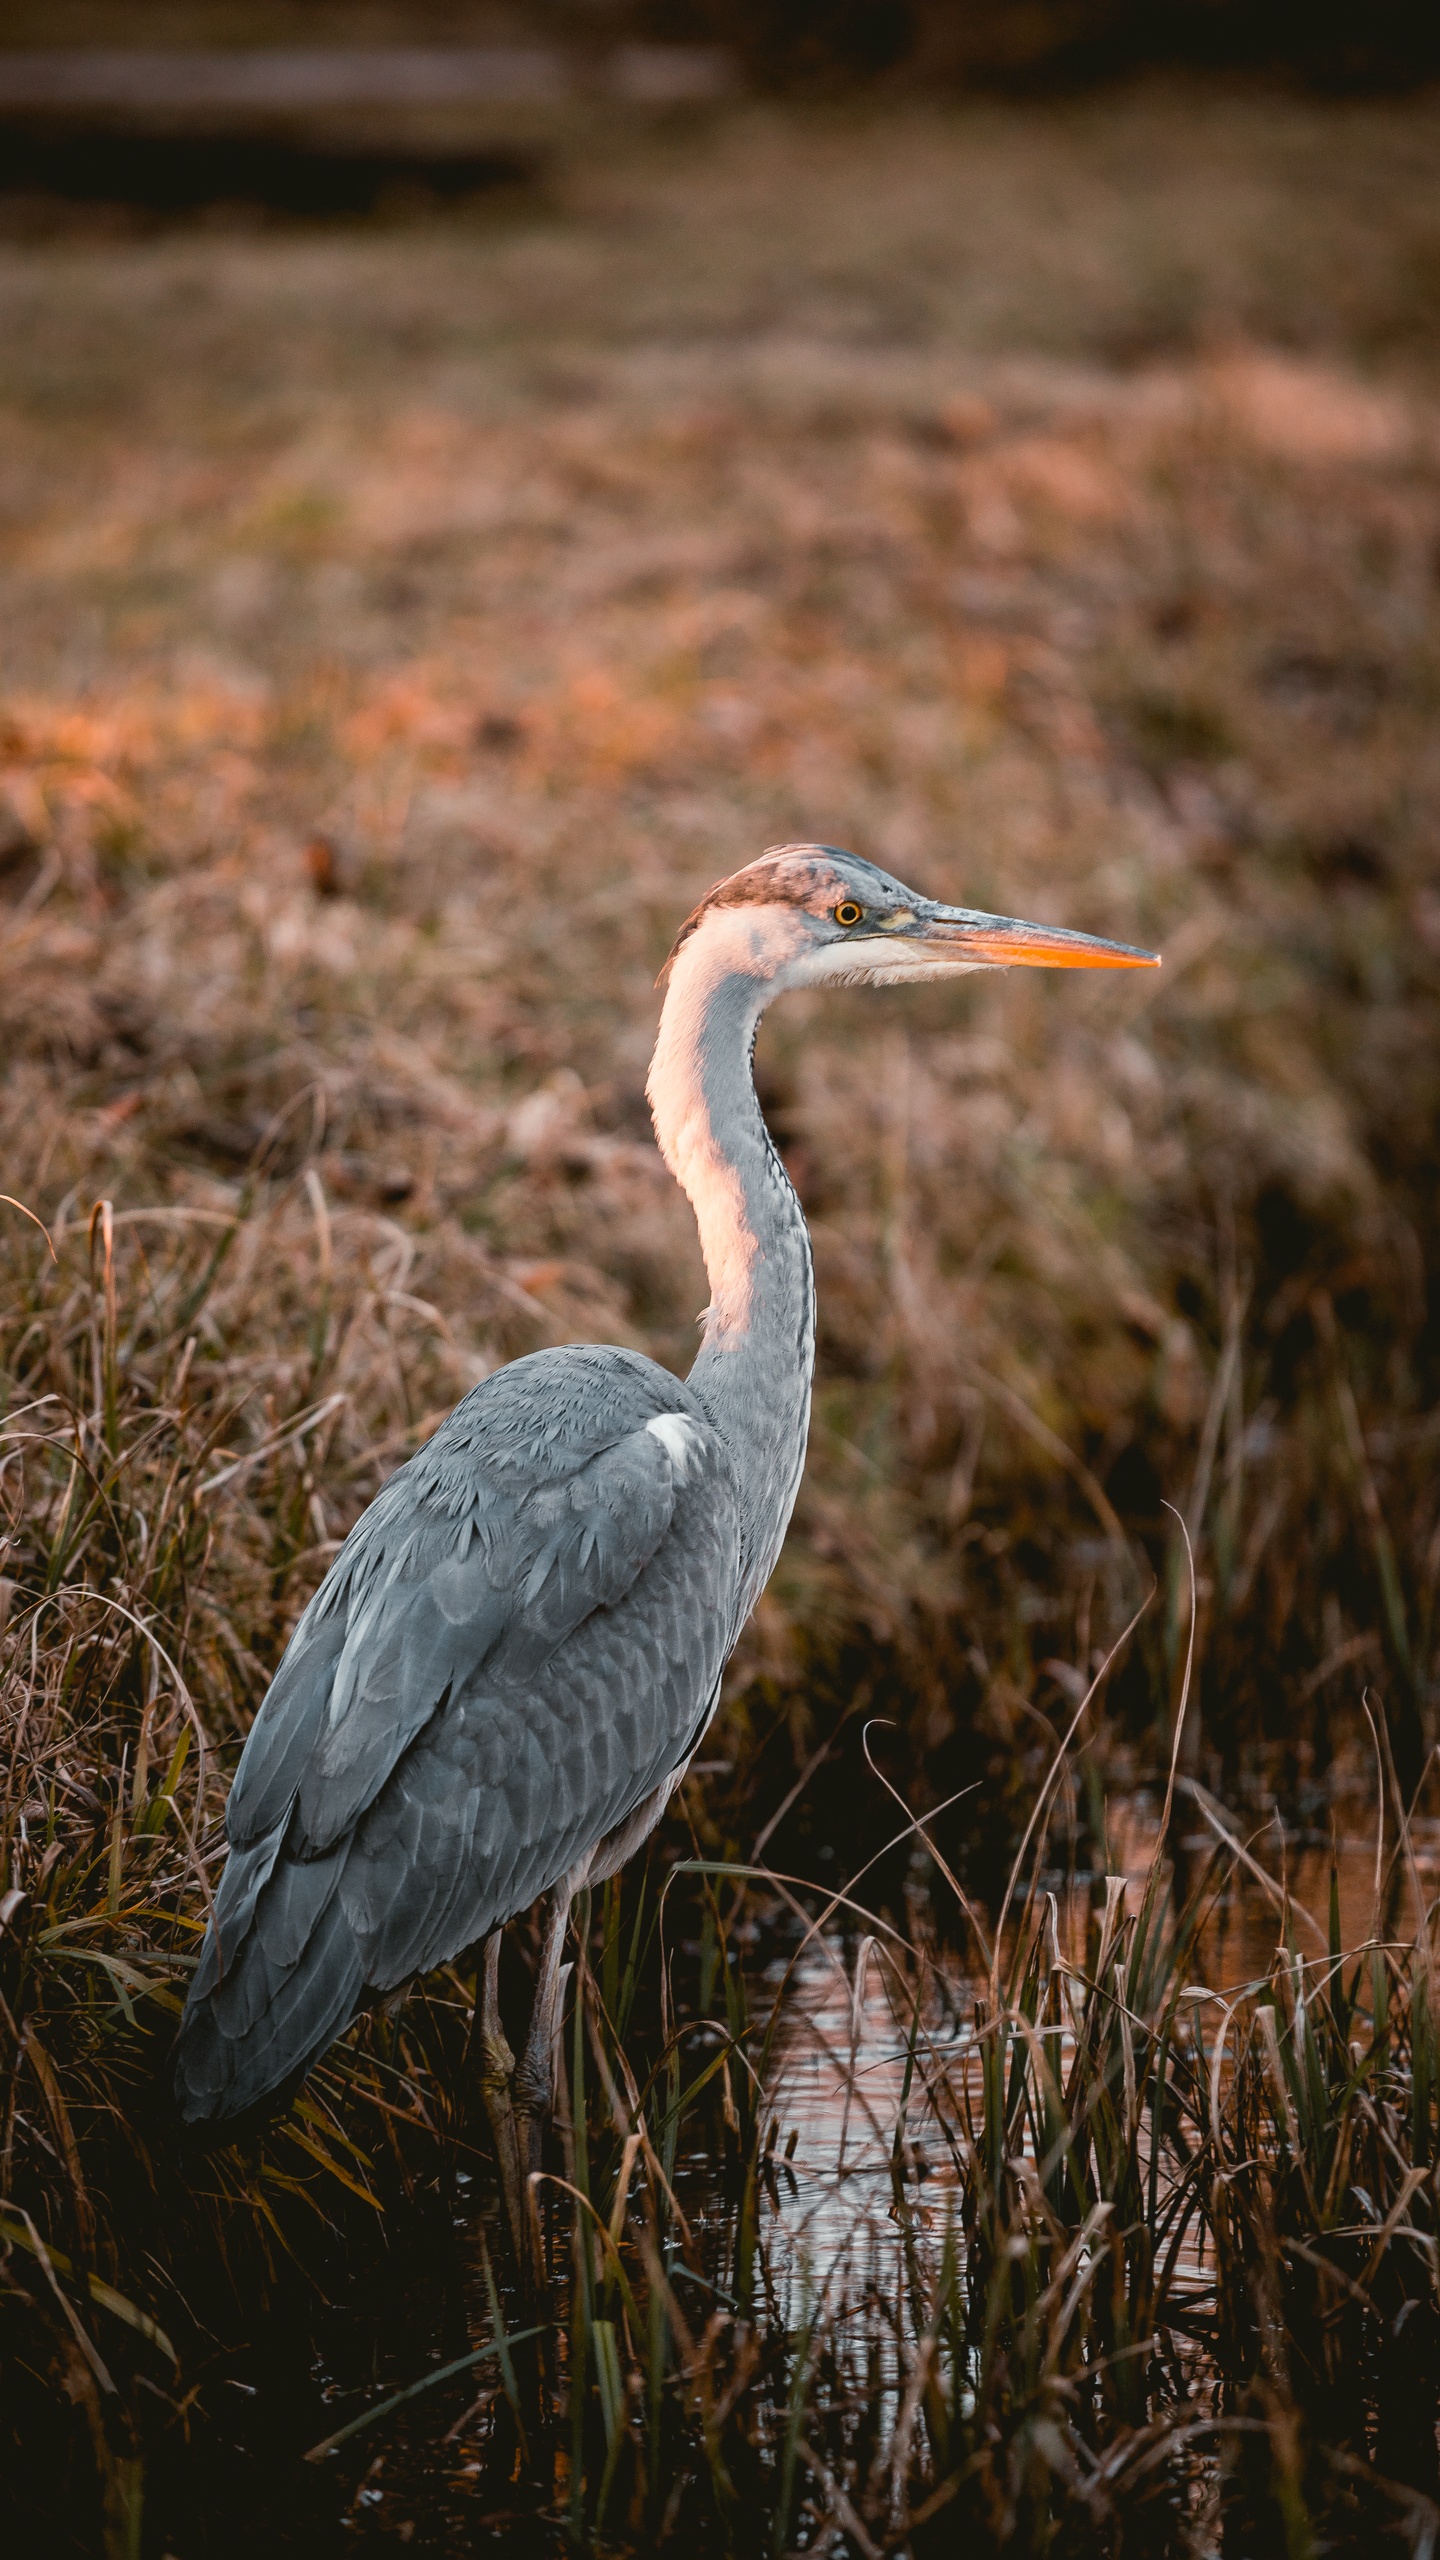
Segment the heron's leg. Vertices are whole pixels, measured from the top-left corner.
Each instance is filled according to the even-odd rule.
[[[497,1928],[486,1941],[483,1949],[480,2015],[477,2021],[481,2091],[490,2124],[507,2220],[518,2258],[524,2259],[527,2224],[522,2186],[523,2172],[512,2095],[516,2061],[501,2023],[498,1994],[499,1961],[503,1932]]]
[[[524,2051],[514,2077],[513,2098],[522,2178],[539,2169],[541,2137],[553,2108],[559,2016],[564,1975],[562,1959],[572,1899],[571,1879],[566,1877],[548,1895],[543,1943],[530,2024]]]

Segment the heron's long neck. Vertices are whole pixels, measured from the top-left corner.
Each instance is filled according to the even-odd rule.
[[[768,989],[761,979],[733,970],[697,936],[674,962],[648,1083],[660,1151],[694,1208],[711,1294],[703,1342],[688,1381],[733,1449],[746,1505],[747,1565],[742,1615],[748,1612],[773,1567],[791,1514],[804,1462],[814,1353],[814,1293],[809,1237],[800,1206],[763,1121],[753,1083],[752,1046]]]

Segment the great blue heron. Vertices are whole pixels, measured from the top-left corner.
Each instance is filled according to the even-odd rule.
[[[860,858],[820,845],[774,849],[712,890],[683,925],[671,955],[648,1089],[660,1151],[694,1208],[711,1290],[702,1346],[684,1382],[634,1351],[574,1344],[521,1358],[475,1387],[366,1509],[301,1617],[246,1743],[227,1806],[229,1857],[183,2018],[176,2065],[177,2101],[190,2122],[215,2127],[282,2102],[367,1999],[484,1941],[477,2042],[512,2222],[550,2097],[565,1930],[574,1893],[613,1874],[659,1820],[715,1710],[723,1668],[777,1558],[803,1471],[813,1365],[814,1298],[808,1229],[754,1094],[751,1057],[761,1013],[785,989],[940,978],[986,966],[1155,966],[1152,955],[1093,937],[933,903]],[[549,1901],[530,2030],[517,2072],[500,2023],[497,1990],[501,1927],[544,1895]]]

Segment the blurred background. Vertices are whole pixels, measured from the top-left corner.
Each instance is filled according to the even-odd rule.
[[[187,1341],[186,1406],[245,1468],[206,1528],[204,1590],[226,1627],[192,1669],[221,1751],[234,1748],[297,1611],[363,1500],[460,1390],[503,1358],[575,1335],[633,1341],[683,1369],[704,1287],[687,1212],[654,1157],[642,1098],[659,963],[694,897],[768,843],[808,835],[857,846],[938,894],[1163,946],[1164,976],[1138,987],[1037,982],[791,1005],[765,1032],[761,1088],[817,1237],[822,1335],[813,1458],[792,1545],[742,1652],[699,1818],[734,1847],[824,1753],[792,1815],[794,1855],[838,1852],[853,1814],[859,1704],[892,1718],[896,1774],[923,1798],[983,1777],[955,1851],[981,1860],[1029,1792],[1054,1726],[1154,1577],[1159,1594],[1109,1688],[1104,1765],[1142,1778],[1168,1740],[1187,1603],[1173,1504],[1196,1552],[1200,1681],[1192,1769],[1313,1821],[1345,1778],[1362,1687],[1377,1685],[1412,1781],[1432,1737],[1438,1571],[1434,997],[1440,972],[1436,608],[1440,571],[1440,127],[1434,26],[1399,8],[842,0],[537,7],[10,3],[0,59],[0,947],[6,1188],[51,1224],[58,1265],[15,1213],[4,1225],[15,1392],[80,1392],[63,1273],[98,1199],[114,1203],[128,1384],[157,1396]]]
[[[594,57],[619,44],[724,47],[747,86],[858,88],[877,82],[1059,86],[1158,64],[1268,72],[1342,89],[1358,84],[1404,85],[1435,72],[1440,39],[1425,13],[1388,1],[1323,0],[1308,8],[1288,0],[1166,0],[1147,8],[1132,0],[523,0],[516,7],[476,0],[10,0],[3,34],[6,48],[188,46],[553,45]]]
[[[402,2513],[370,2480],[298,2461],[343,2408],[488,2332],[494,2306],[460,1973],[357,2025],[265,2147],[179,2167],[158,2086],[237,1750],[295,1619],[362,1506],[461,1393],[502,1361],[566,1338],[624,1341],[684,1370],[706,1290],[689,1213],[655,1155],[643,1096],[661,963],[704,888],[779,840],[850,844],[936,895],[1159,947],[1165,969],[1134,984],[1057,976],[789,1001],[761,1037],[760,1091],[815,1234],[821,1335],[811,1459],[793,1531],[651,1874],[699,1849],[827,1883],[853,1877],[898,1823],[861,1743],[916,1810],[971,1787],[933,1836],[989,1912],[1061,1731],[1136,1610],[1149,1602],[1083,1726],[1052,1854],[1081,1921],[1150,1856],[1193,1618],[1195,1672],[1168,1872],[1185,1883],[1209,1787],[1323,1900],[1332,1835],[1348,1945],[1373,1930],[1370,1701],[1414,1790],[1436,1741],[1440,1211],[1440,20],[1397,6],[1214,0],[711,0],[494,9],[255,0],[8,0],[0,33],[0,2074],[5,2478],[46,2551],[331,2551]],[[476,2548],[471,2491],[418,2426],[416,2548]],[[708,2019],[719,1979],[715,1913],[692,1879],[671,1899],[681,2017]],[[948,1908],[907,1840],[863,1888],[925,1944]],[[713,2082],[692,2192],[737,2197],[731,2078]],[[1433,2068],[1419,2059],[1373,2201],[1428,2144]],[[735,1894],[733,1947],[784,1972],[786,1913]],[[1300,2547],[1294,2502],[1266,2505],[1245,2548]],[[1290,2339],[1364,2366],[1303,2296]],[[1408,2293],[1384,2352],[1420,2372],[1427,2349]],[[1440,1830],[1426,1792],[1406,1850],[1433,1880]],[[1434,2404],[1419,2393],[1417,2483],[1434,2492]],[[840,2022],[854,2077],[868,1938]],[[1269,1908],[1222,1964],[1264,1971]],[[482,2514],[510,2534],[510,2441]],[[178,2341],[168,2399],[144,2362]],[[1343,2441],[1322,2394],[1313,2442]]]

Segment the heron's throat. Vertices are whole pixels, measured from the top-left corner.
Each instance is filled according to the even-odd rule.
[[[751,1060],[756,1030],[769,988],[763,980],[733,967],[724,952],[705,948],[709,937],[698,937],[678,954],[670,977],[648,1081],[648,1094],[661,1154],[695,1211],[711,1298],[704,1317],[706,1346],[737,1349],[754,1329],[764,1291],[767,1245],[773,1245],[777,1216],[795,1201],[773,1149],[755,1095]],[[787,1199],[777,1197],[776,1175]]]
[[[759,1018],[777,980],[745,965],[738,924],[722,914],[683,944],[673,964],[649,1080],[649,1096],[661,1152],[694,1208],[710,1287],[704,1339],[688,1382],[725,1437],[736,1460],[746,1517],[746,1565],[738,1600],[737,1631],[774,1565],[798,1489],[807,1435],[814,1352],[814,1293],[809,1239],[801,1208],[766,1129],[754,1088],[751,1056]]]

